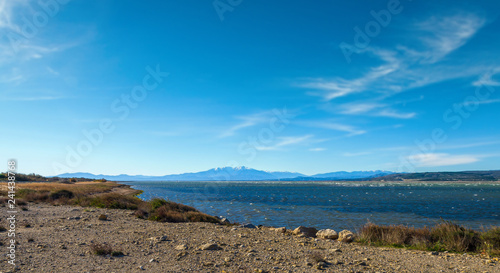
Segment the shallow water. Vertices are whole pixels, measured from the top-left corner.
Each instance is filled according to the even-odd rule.
[[[411,184],[334,182],[186,182],[144,182],[122,182],[145,192],[140,197],[145,200],[158,197],[192,206],[207,214],[227,217],[231,222],[252,223],[256,225],[296,227],[300,225],[322,228],[345,229],[358,229],[369,221],[380,225],[403,224],[417,227],[430,226],[439,223],[440,219],[447,220],[478,230],[492,226],[500,226],[500,184],[455,184],[433,183]]]

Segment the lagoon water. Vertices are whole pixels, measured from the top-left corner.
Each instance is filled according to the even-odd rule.
[[[145,192],[140,197],[146,200],[157,197],[192,206],[207,214],[227,217],[231,222],[250,223],[269,226],[294,228],[300,225],[339,230],[346,229],[357,230],[369,221],[381,225],[403,224],[417,227],[432,226],[444,219],[478,230],[494,225],[500,227],[500,184],[465,184],[431,183],[413,184],[391,183],[327,182],[229,182],[142,182],[122,182]]]

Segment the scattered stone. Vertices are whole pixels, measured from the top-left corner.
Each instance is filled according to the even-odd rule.
[[[98,216],[98,220],[105,221],[107,220],[107,216],[103,214],[102,214]]]
[[[292,233],[295,235],[301,235],[305,237],[315,237],[317,232],[317,229],[310,227],[298,226]]]
[[[271,229],[278,233],[286,233],[286,227],[280,227],[278,228],[273,228]]]
[[[187,253],[189,252],[184,251],[182,252],[181,252],[176,255],[179,259],[189,254]]]
[[[316,237],[325,239],[329,239],[333,240],[338,239],[339,236],[338,235],[336,231],[331,229],[321,229],[323,230],[319,230],[316,234]]]
[[[241,227],[247,228],[254,229],[258,228],[256,226],[250,223],[250,224],[241,225],[243,226]]]
[[[437,255],[435,256],[439,255],[439,252],[435,251],[431,252],[427,255]]]
[[[355,236],[351,231],[347,230],[342,230],[338,235],[338,241],[348,243],[353,241],[355,237]]]
[[[220,222],[223,224],[231,224],[231,223],[228,219],[224,217],[220,217]]]
[[[177,250],[187,250],[188,246],[187,248],[187,245],[183,244],[182,245],[178,245],[174,248]]]
[[[332,265],[339,265],[343,263],[341,262],[336,259],[329,261]]]
[[[199,248],[202,250],[221,250],[222,248],[216,244],[215,244],[208,243],[203,245]]]
[[[332,253],[340,253],[343,251],[340,249],[334,248],[336,249],[330,249],[329,252]]]

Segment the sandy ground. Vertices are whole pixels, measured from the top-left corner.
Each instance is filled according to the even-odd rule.
[[[306,238],[283,234],[267,228],[255,229],[204,223],[159,223],[136,218],[131,211],[34,204],[29,203],[29,211],[18,211],[16,226],[16,267],[7,263],[8,232],[0,232],[2,258],[0,265],[0,272],[500,272],[500,263],[474,255],[445,253],[432,253],[420,251],[386,248],[377,248],[320,239]],[[91,243],[105,243],[111,246],[114,251],[121,251],[125,254],[119,257],[105,256],[98,256],[90,252]],[[0,207],[0,225],[6,227],[7,207]],[[200,247],[210,243],[215,250],[201,250]],[[98,220],[100,214],[107,215],[108,220],[104,221]]]

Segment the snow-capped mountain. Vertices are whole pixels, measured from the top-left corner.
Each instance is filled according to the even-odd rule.
[[[215,168],[200,172],[192,173],[175,174],[171,175],[159,176],[128,175],[124,174],[118,175],[96,175],[89,173],[67,173],[58,175],[58,177],[68,178],[75,177],[80,177],[92,179],[99,179],[103,178],[108,180],[117,181],[251,181],[274,180],[326,180],[359,179],[375,177],[391,174],[393,172],[381,171],[340,172],[320,174],[309,176],[295,172],[272,172],[253,169],[242,166],[243,167],[229,167]]]

